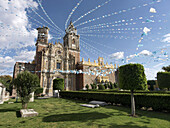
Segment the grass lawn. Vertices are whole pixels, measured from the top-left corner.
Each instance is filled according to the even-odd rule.
[[[31,117],[23,118],[19,117],[18,111],[19,111],[21,107],[21,103],[8,104],[6,103],[2,105],[0,105],[0,128],[5,128],[9,127],[14,128],[18,127],[23,128],[79,128],[98,128],[102,127],[111,128],[170,128],[170,113],[152,112],[137,110],[138,117],[134,118],[129,116],[130,112],[130,108],[121,107],[115,106],[109,106],[97,108],[88,108],[80,106],[79,104],[83,103],[87,103],[82,101],[81,101],[53,98],[49,98],[51,99],[36,99],[34,103],[30,103],[28,104],[28,108],[32,108],[38,112],[40,114],[36,117]]]

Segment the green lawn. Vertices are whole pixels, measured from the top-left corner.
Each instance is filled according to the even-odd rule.
[[[93,128],[103,127],[110,128],[170,128],[170,113],[152,112],[137,110],[138,117],[137,118],[131,117],[129,116],[130,112],[130,108],[121,107],[115,106],[109,106],[97,108],[88,108],[80,106],[79,104],[83,103],[87,103],[82,101],[53,98],[49,99],[41,99],[37,100],[36,99],[34,103],[28,103],[28,108],[32,108],[36,110],[39,114],[37,117],[33,117],[23,118],[19,117],[19,115],[18,111],[19,111],[21,107],[21,103],[8,104],[6,103],[2,105],[0,105],[0,127],[4,128],[9,127],[14,128],[18,127],[23,128],[78,128],[76,127],[83,128],[88,128],[86,127]]]

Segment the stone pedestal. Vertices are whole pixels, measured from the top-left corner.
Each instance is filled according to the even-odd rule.
[[[30,93],[31,97],[29,102],[34,102],[34,92]]]
[[[33,110],[35,109],[22,109],[20,110],[21,116],[22,117],[28,117],[37,116],[38,114],[39,113]]]

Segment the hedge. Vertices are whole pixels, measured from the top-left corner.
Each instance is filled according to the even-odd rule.
[[[144,69],[143,65],[139,64],[125,64],[127,65],[123,65],[119,67],[119,86],[121,89],[132,90],[130,91],[138,90],[142,90],[146,89],[147,82],[145,72],[144,74]]]
[[[64,90],[64,79],[60,78],[57,78],[53,80],[53,89],[56,90]]]
[[[60,91],[60,96],[64,98],[74,98],[86,100],[87,98],[90,102],[90,100],[96,100],[108,102],[112,103],[121,104],[124,106],[129,106],[130,108],[131,102],[130,98],[130,93],[126,93],[106,92],[92,92],[74,91],[62,91],[61,93]],[[166,110],[170,111],[170,94],[150,94],[136,93],[138,94],[134,94],[135,98],[135,102],[136,108],[147,107],[147,108],[152,107],[153,110]]]
[[[170,88],[170,72],[158,72],[157,74],[157,78],[158,86],[161,88]]]
[[[39,95],[39,94],[43,93],[43,88],[40,87],[36,89],[35,94],[35,95]]]

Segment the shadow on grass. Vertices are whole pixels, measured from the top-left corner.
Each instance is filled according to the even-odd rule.
[[[155,118],[165,120],[170,121],[170,113],[166,113],[155,111],[145,111],[137,109],[136,110],[136,114],[138,117],[136,118],[140,118],[146,116],[144,117]],[[119,106],[105,106],[105,108],[109,109],[113,109],[117,110],[121,112],[121,111],[124,112],[128,113],[130,116],[131,112],[130,113],[131,108],[130,107],[128,108],[129,107]]]
[[[20,109],[16,108],[10,108],[12,109],[8,108],[10,109],[0,109],[0,112],[6,112],[17,111]]]
[[[17,118],[21,118],[21,114],[19,110],[16,111],[16,116]]]
[[[99,119],[101,119],[110,117],[109,115],[101,113],[96,112],[92,112],[90,113],[75,113],[65,114],[61,114],[51,115],[43,118],[43,122],[58,122],[62,121],[60,122],[65,121],[77,121],[84,122],[89,120],[92,121]]]

